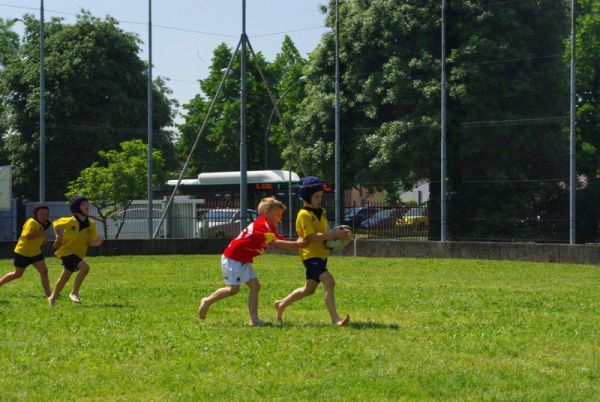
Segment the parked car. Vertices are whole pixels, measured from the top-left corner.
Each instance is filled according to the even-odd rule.
[[[343,224],[353,227],[360,227],[361,223],[377,212],[377,209],[365,207],[352,207],[344,209]]]
[[[409,209],[406,213],[397,220],[396,224],[399,226],[413,226],[411,225],[419,226],[427,224],[428,220],[427,213],[427,209],[424,207],[414,207]]]
[[[240,210],[231,208],[222,208],[218,209],[209,209],[199,217],[198,232],[198,237],[234,237],[238,235],[240,231]],[[248,223],[254,220],[258,217],[256,210],[248,209],[247,212],[247,217]]]
[[[395,226],[397,220],[402,214],[402,209],[383,209],[385,210],[380,210],[374,214],[369,218],[365,220],[361,223],[361,227],[371,229],[376,228],[380,229],[391,228]]]
[[[109,238],[115,238],[118,232],[118,239],[143,239],[148,238],[148,211],[147,207],[134,207],[126,210],[124,216],[122,211],[118,211],[114,217],[108,220],[108,232]],[[158,226],[162,214],[162,210],[155,207],[152,211],[153,215],[153,231],[155,231]],[[159,237],[164,237],[164,224],[159,233]],[[101,225],[99,225],[98,232],[101,233]],[[123,223],[119,232],[119,228],[122,222]]]

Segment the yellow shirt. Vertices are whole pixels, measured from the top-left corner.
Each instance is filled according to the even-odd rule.
[[[41,254],[41,246],[46,240],[45,236],[38,237],[31,239],[26,238],[26,236],[32,233],[43,230],[43,225],[33,218],[31,218],[26,221],[24,225],[16,246],[14,252],[27,257],[33,257]]]
[[[312,234],[319,233],[328,233],[328,223],[326,213],[326,211],[322,208],[320,220],[314,212],[303,208],[298,213],[296,221],[296,231],[299,237],[305,238]],[[316,242],[311,242],[307,247],[298,249],[298,253],[303,261],[312,258],[327,258],[330,254],[330,250],[325,247],[325,241],[318,241]]]
[[[59,248],[55,253],[58,258],[74,254],[83,259],[86,255],[89,241],[97,239],[96,228],[96,224],[92,219],[88,218],[89,222],[89,226],[80,231],[79,229],[80,223],[75,216],[63,217],[56,220],[53,224],[55,230],[63,230],[62,242]]]

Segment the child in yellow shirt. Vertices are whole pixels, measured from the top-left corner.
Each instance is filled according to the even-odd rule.
[[[53,305],[73,273],[78,271],[73,288],[69,295],[70,300],[75,303],[80,304],[79,291],[81,284],[89,272],[90,267],[83,259],[87,253],[88,246],[100,246],[104,240],[96,234],[96,225],[94,221],[89,218],[89,211],[90,205],[88,199],[81,195],[74,195],[70,201],[70,209],[74,216],[60,218],[54,222],[53,226],[56,236],[54,247],[56,250],[55,255],[61,259],[64,269],[52,293],[48,298],[49,305]]]
[[[306,281],[304,286],[294,290],[284,298],[274,302],[277,323],[281,324],[283,312],[287,306],[305,297],[313,294],[320,283],[324,284],[325,302],[333,325],[342,326],[346,325],[350,319],[349,314],[343,318],[339,316],[336,308],[334,295],[335,281],[333,277],[326,267],[330,250],[325,247],[325,241],[331,239],[347,239],[351,234],[347,231],[328,231],[328,223],[325,209],[321,206],[323,194],[323,181],[313,176],[308,176],[303,179],[299,192],[300,197],[303,201],[304,206],[298,213],[296,221],[296,230],[298,236],[309,241],[308,246],[297,249],[306,271]]]
[[[15,255],[14,262],[14,272],[10,272],[4,275],[0,280],[0,286],[19,278],[23,275],[27,266],[32,265],[38,270],[42,286],[44,290],[46,297],[50,296],[51,292],[49,284],[48,272],[42,252],[41,247],[46,240],[48,233],[48,229],[51,224],[48,219],[49,215],[49,209],[47,205],[43,204],[36,204],[33,209],[33,217],[27,220],[24,225],[16,246],[14,250]]]

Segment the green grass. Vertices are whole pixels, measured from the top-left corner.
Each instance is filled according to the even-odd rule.
[[[600,399],[600,268],[595,266],[509,262],[331,257],[329,267],[337,281],[336,295],[340,314],[351,313],[352,322],[347,328],[331,328],[323,301],[323,290],[287,308],[284,327],[247,327],[246,291],[213,305],[205,323],[195,318],[199,299],[222,285],[218,256],[208,256],[141,256],[88,258],[93,270],[82,287],[80,306],[72,304],[63,296],[52,309],[46,305],[35,269],[28,268],[25,277],[0,288],[0,400],[146,401],[239,400],[340,400],[349,401],[444,400],[587,401]],[[272,302],[303,283],[303,269],[296,256],[263,255],[254,263],[262,285],[260,312],[263,319],[273,320]],[[57,261],[49,258],[51,282],[55,282],[61,270]],[[4,271],[10,270],[11,260],[1,260]]]

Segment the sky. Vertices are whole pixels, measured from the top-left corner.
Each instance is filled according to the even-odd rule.
[[[153,75],[168,79],[167,85],[173,92],[173,96],[182,105],[199,92],[198,80],[207,76],[213,51],[220,43],[226,43],[233,49],[239,41],[242,30],[242,0],[151,0],[153,29],[152,40]],[[246,0],[246,32],[255,51],[262,53],[271,61],[280,49],[285,33],[291,37],[304,58],[316,47],[324,33],[330,30],[324,26],[324,16],[320,10],[320,5],[325,4],[327,0]],[[123,30],[137,33],[143,42],[140,57],[147,61],[148,31],[148,0],[44,0],[45,20],[55,17],[62,17],[67,24],[73,22],[80,9],[87,9],[95,16],[102,18],[108,15],[120,21],[119,25]],[[26,13],[38,16],[41,0],[0,0],[0,18],[19,18]],[[18,22],[14,29],[20,29]]]

